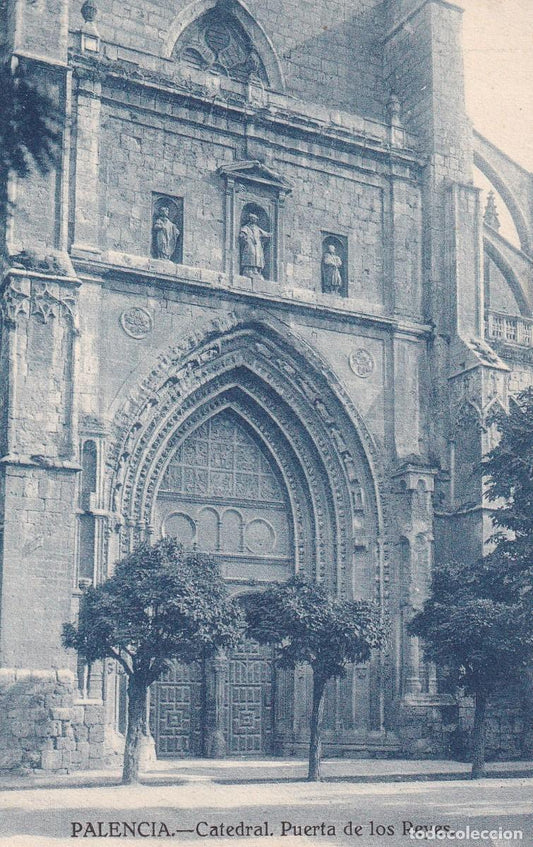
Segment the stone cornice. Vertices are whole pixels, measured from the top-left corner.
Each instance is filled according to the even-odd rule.
[[[32,270],[28,270],[16,267],[10,266],[5,271],[3,275],[3,282],[9,277],[26,278],[46,282],[51,282],[56,283],[61,286],[71,286],[78,289],[80,285],[80,280],[76,277],[62,275],[45,271]]]
[[[78,463],[67,460],[63,460],[53,457],[34,455],[29,456],[24,454],[7,454],[0,458],[0,465],[9,466],[16,466],[58,471],[70,473],[79,473],[82,469]]]
[[[205,86],[185,79],[173,78],[139,67],[130,67],[112,61],[89,62],[83,57],[75,55],[70,59],[75,76],[81,79],[88,77],[116,85],[116,93],[107,90],[103,99],[132,107],[119,96],[124,90],[124,83],[148,93],[155,91],[182,99],[188,105],[210,113],[223,112],[234,115],[238,120],[269,128],[278,135],[282,133],[296,135],[300,138],[308,137],[315,143],[339,147],[383,159],[387,162],[396,162],[418,169],[423,167],[424,162],[415,149],[415,137],[405,133],[409,146],[402,147],[391,145],[388,138],[389,129],[386,124],[302,101],[272,92],[267,92],[267,102],[259,105],[251,103],[240,92],[221,90],[215,94]],[[154,108],[147,104],[142,109]],[[338,122],[331,117],[337,114]]]
[[[51,66],[60,69],[65,70],[69,70],[69,63],[51,56],[21,49],[14,50],[13,56],[37,63],[38,64],[49,67]]]
[[[279,283],[264,281],[264,291],[256,291],[231,285],[226,274],[200,269],[192,269],[195,273],[193,278],[178,274],[179,265],[174,273],[165,273],[161,270],[148,267],[150,260],[146,260],[146,268],[122,266],[109,262],[73,258],[80,279],[101,285],[108,285],[111,280],[122,280],[128,284],[130,293],[136,293],[132,285],[138,283],[145,289],[147,284],[157,288],[210,296],[225,297],[229,302],[268,307],[274,305],[283,310],[361,325],[372,326],[401,335],[406,334],[413,338],[428,338],[434,330],[427,324],[365,311],[359,307],[359,302],[345,298],[335,298],[335,304],[326,303],[328,296],[305,289],[295,290],[307,299],[298,299],[294,289],[283,288]]]

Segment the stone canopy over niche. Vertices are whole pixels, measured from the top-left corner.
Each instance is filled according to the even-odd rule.
[[[203,14],[187,27],[178,40],[172,54],[172,58],[194,68],[224,75],[243,83],[251,81],[259,81],[268,87],[270,82],[265,66],[249,34],[231,10],[218,2],[213,8]]]
[[[225,272],[231,275],[259,276],[272,281],[279,281],[283,263],[282,249],[283,241],[283,208],[286,195],[292,190],[291,184],[283,177],[261,162],[253,160],[243,160],[221,167],[218,172],[225,180],[226,195],[225,212],[225,253],[224,258]],[[255,229],[256,250],[251,249],[246,228]]]

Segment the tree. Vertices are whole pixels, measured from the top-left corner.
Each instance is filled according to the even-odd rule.
[[[494,414],[491,422],[498,427],[500,437],[497,446],[490,451],[484,461],[484,472],[487,478],[487,495],[490,501],[499,503],[493,513],[492,518],[496,531],[491,539],[494,549],[486,558],[487,577],[491,577],[494,591],[511,592],[523,602],[529,602],[533,587],[533,388],[528,388],[511,400],[508,414],[501,410]]]
[[[325,688],[329,679],[345,677],[348,663],[362,663],[368,661],[372,649],[381,647],[384,642],[384,628],[377,604],[365,601],[348,601],[332,596],[323,585],[309,580],[298,574],[283,585],[273,586],[265,591],[246,595],[242,598],[247,620],[248,635],[260,643],[274,645],[276,652],[275,660],[279,667],[294,668],[300,664],[307,664],[312,668],[313,680],[312,713],[311,718],[308,779],[314,781],[320,780],[321,734]]]
[[[140,747],[146,719],[147,689],[161,675],[173,659],[189,664],[214,654],[218,648],[229,647],[238,642],[244,624],[241,609],[228,600],[225,586],[216,561],[196,553],[186,553],[175,539],[165,538],[153,546],[143,545],[117,564],[114,574],[102,584],[87,591],[82,597],[77,625],[69,624],[64,625],[63,641],[66,647],[75,649],[88,663],[108,657],[116,660],[122,667],[128,678],[128,721],[122,782],[126,784],[138,782]]]
[[[533,631],[531,610],[525,607],[513,590],[506,594],[500,587],[495,593],[493,575],[483,559],[476,565],[460,562],[450,562],[435,565],[430,596],[423,608],[412,621],[409,629],[412,634],[423,638],[427,657],[448,670],[450,683],[475,699],[475,710],[472,737],[472,778],[483,776],[485,759],[485,726],[488,700],[505,685],[515,683],[521,670],[533,659]]]
[[[21,62],[11,60],[0,66],[0,172],[0,217],[5,217],[8,208],[7,187],[9,174],[14,173],[21,178],[28,177],[33,164],[42,175],[48,173],[57,162],[60,136],[58,129],[58,109],[50,96],[39,89],[35,83],[30,80]]]
[[[475,711],[472,741],[472,778],[483,774],[486,702],[504,685],[517,682],[533,659],[533,391],[529,388],[511,400],[508,414],[501,409],[492,416],[491,422],[499,431],[499,442],[483,460],[487,497],[496,504],[492,517],[496,531],[490,540],[493,549],[476,563],[450,562],[435,567],[431,595],[423,610],[411,623],[411,632],[424,638],[429,657],[448,668],[453,682],[475,698]]]

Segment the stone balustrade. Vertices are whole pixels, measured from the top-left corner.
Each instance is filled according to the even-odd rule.
[[[487,318],[486,327],[487,339],[497,341],[529,347],[533,347],[533,320],[504,313],[494,312],[489,312]]]

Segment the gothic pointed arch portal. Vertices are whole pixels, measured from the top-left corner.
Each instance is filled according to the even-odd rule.
[[[142,540],[170,533],[219,557],[225,577],[234,591],[286,579],[296,570],[303,570],[341,596],[384,600],[385,568],[378,464],[371,440],[332,375],[310,349],[285,328],[258,321],[230,318],[226,325],[213,326],[165,354],[145,380],[138,395],[116,419],[116,441],[109,457],[109,496],[120,527],[120,551],[122,555]],[[276,676],[265,652],[255,650],[225,659],[202,674],[176,669],[155,688],[154,717],[160,756],[207,752],[201,724],[194,727],[195,703],[223,700],[222,712],[215,717],[207,709],[200,723],[217,727],[219,752],[222,738],[227,752],[256,755],[305,745],[310,682],[305,674]],[[330,691],[326,732],[337,739],[341,730],[349,746],[369,732],[382,729],[383,699],[379,661],[367,669],[357,669]],[[218,684],[225,695],[215,695]]]

